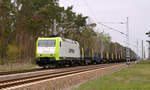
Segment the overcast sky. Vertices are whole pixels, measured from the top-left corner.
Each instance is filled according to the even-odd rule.
[[[85,16],[89,16],[93,22],[126,22],[126,17],[129,17],[129,21],[130,39],[130,47],[136,51],[136,48],[132,46],[135,45],[135,47],[138,39],[139,44],[139,55],[141,55],[141,40],[143,40],[145,41],[144,45],[146,50],[148,45],[147,43],[146,45],[146,41],[148,38],[145,34],[146,32],[150,30],[150,0],[60,0],[59,2],[60,6],[62,6],[67,7],[72,5],[73,7],[73,11],[75,11],[77,13],[81,13]],[[99,32],[105,31],[103,32],[109,33],[112,38],[112,40],[120,43],[124,45],[125,45],[125,36],[124,36],[117,32],[111,30],[107,28],[100,25],[97,25],[97,30],[98,28]],[[125,24],[115,24],[103,23],[106,25],[119,30],[120,31],[126,33],[126,28]],[[146,51],[147,54],[147,49]]]

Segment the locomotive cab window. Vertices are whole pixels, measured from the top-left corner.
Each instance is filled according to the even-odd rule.
[[[39,40],[38,45],[38,47],[55,47],[55,45],[56,41],[54,40]]]

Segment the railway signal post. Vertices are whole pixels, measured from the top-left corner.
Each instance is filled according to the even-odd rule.
[[[126,52],[126,64],[129,65],[130,63],[130,55],[129,42],[129,19],[128,21],[129,18],[127,16],[126,20],[127,18],[126,25],[126,31],[127,29],[126,34],[126,41],[127,39],[126,43],[127,41]]]

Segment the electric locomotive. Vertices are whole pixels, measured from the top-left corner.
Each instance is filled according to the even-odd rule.
[[[72,64],[76,62],[78,62],[79,63],[81,59],[80,51],[80,47],[78,42],[76,41],[70,40],[72,39],[67,39],[59,37],[54,37],[50,38],[38,38],[36,45],[36,63],[40,66],[45,68],[47,66],[53,65],[68,64]]]

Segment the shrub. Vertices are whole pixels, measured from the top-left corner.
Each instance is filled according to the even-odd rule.
[[[0,41],[0,65],[3,65],[2,56],[1,57],[2,53],[2,48],[1,39]]]
[[[0,65],[1,65],[5,64],[3,63],[1,57],[0,59]]]
[[[18,45],[8,45],[7,52],[6,52],[8,60],[11,60],[11,62],[16,62],[17,59],[19,59],[20,51],[20,49],[16,46]]]

